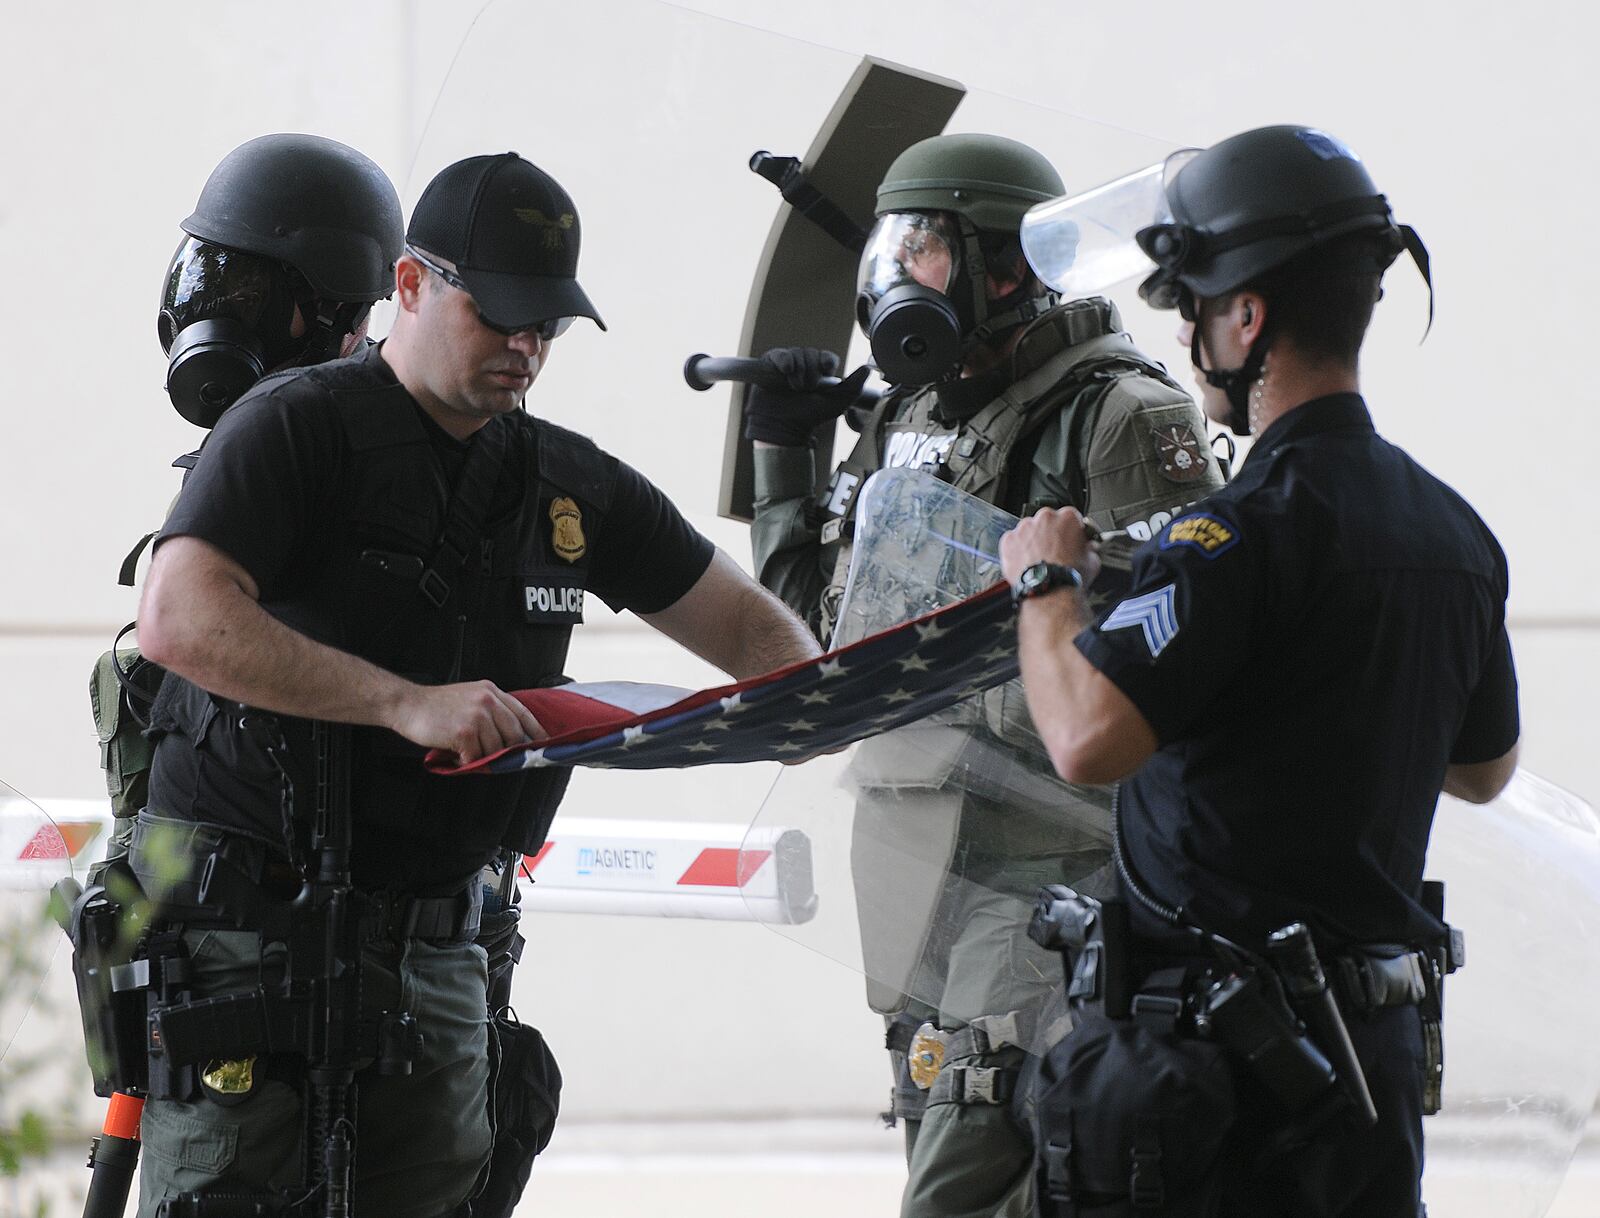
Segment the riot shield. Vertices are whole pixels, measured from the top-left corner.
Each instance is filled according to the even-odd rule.
[[[41,807],[0,780],[0,979],[0,1059],[4,1059],[34,1004],[45,976],[66,939],[49,912],[49,897],[56,882],[73,877],[73,842]],[[10,1070],[0,1065],[0,1088]]]
[[[1473,1182],[1484,1213],[1536,1218],[1548,1209],[1600,1096],[1600,1047],[1592,1033],[1600,995],[1600,819],[1584,800],[1521,769],[1498,799],[1480,807],[1443,796],[1435,818],[1428,856],[1428,874],[1446,882],[1446,918],[1466,935],[1467,966],[1447,979],[1444,1001],[1444,1108],[1427,1129],[1430,1152],[1446,1151],[1452,1160],[1493,1161],[1498,1170]]]
[[[1012,681],[918,723],[862,742],[845,752],[782,773],[755,823],[763,833],[780,824],[801,828],[812,839],[819,906],[811,922],[783,927],[784,933],[865,973],[870,1005],[887,1015],[910,1009],[954,1023],[1017,1011],[1031,1028],[1062,977],[1060,960],[1021,935],[1040,885],[1065,882],[1087,892],[1106,891],[1110,839],[1109,792],[1066,783],[1056,775],[1028,717],[1020,685]],[[999,579],[998,542],[1015,518],[921,471],[889,470],[872,475],[860,493],[854,551],[833,645],[843,645],[983,590]]]

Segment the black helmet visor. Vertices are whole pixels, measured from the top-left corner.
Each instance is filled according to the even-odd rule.
[[[158,320],[158,334],[163,350],[169,353],[179,330],[198,321],[225,318],[242,322],[250,331],[258,333],[271,329],[268,311],[275,308],[287,312],[280,268],[270,260],[254,254],[234,250],[187,236],[178,246],[164,280]]]

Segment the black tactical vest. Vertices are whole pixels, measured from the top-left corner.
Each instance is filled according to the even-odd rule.
[[[438,460],[413,402],[400,387],[340,373],[279,387],[278,392],[323,391],[342,422],[343,471],[329,501],[327,526],[309,541],[312,551],[261,603],[275,617],[308,636],[425,685],[487,678],[506,691],[561,683],[572,627],[580,621],[589,560],[588,539],[597,535],[610,506],[616,465],[585,438],[519,412],[490,421],[505,440],[497,484],[481,525],[467,541],[465,564],[445,564],[437,556],[447,503]],[[529,852],[542,843],[571,771],[560,767],[507,775],[446,778],[425,773],[422,749],[383,729],[356,728],[352,771],[356,879],[363,887],[446,888],[465,877],[502,845]],[[170,675],[151,717],[154,732],[169,734],[158,749],[152,795],[160,789],[161,750],[181,743],[200,754],[192,808],[156,808],[281,841],[280,772],[243,720],[242,708]],[[297,804],[309,806],[311,786],[309,723],[281,717]],[[439,570],[449,588],[419,578],[427,568]]]

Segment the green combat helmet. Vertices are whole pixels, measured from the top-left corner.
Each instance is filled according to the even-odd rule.
[[[892,384],[926,384],[956,376],[964,355],[976,345],[1039,315],[1056,301],[1052,294],[1029,296],[1036,286],[1032,278],[996,299],[989,296],[989,267],[1016,262],[1021,221],[1030,207],[1063,194],[1062,178],[1042,155],[1017,141],[984,133],[935,136],[912,145],[894,160],[878,190],[875,212],[878,218],[863,252],[858,281],[857,320],[869,339],[878,367]]]

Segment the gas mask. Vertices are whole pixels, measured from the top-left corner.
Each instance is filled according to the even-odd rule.
[[[991,252],[1004,246],[1005,238],[980,232],[955,212],[891,212],[880,217],[866,241],[858,276],[857,319],[870,344],[874,362],[890,384],[913,386],[952,383],[960,377],[964,360],[974,349],[1043,314],[1060,300],[1053,291],[1031,296],[1038,286],[1030,277],[999,298],[990,299],[985,241],[997,242]]]
[[[304,362],[319,362],[337,355],[344,336],[357,329],[370,307],[368,303],[321,306],[301,277],[285,265],[258,255],[187,237],[178,246],[164,280],[157,334],[169,359],[166,388],[174,407],[187,421],[209,430],[225,410],[269,370]],[[308,324],[304,335],[292,336],[296,305]]]
[[[876,222],[863,251],[858,274],[857,321],[870,344],[874,361],[886,380],[896,385],[927,385],[955,374],[963,354],[965,326],[952,296],[960,271],[961,238],[953,217],[940,213],[887,213]]]

